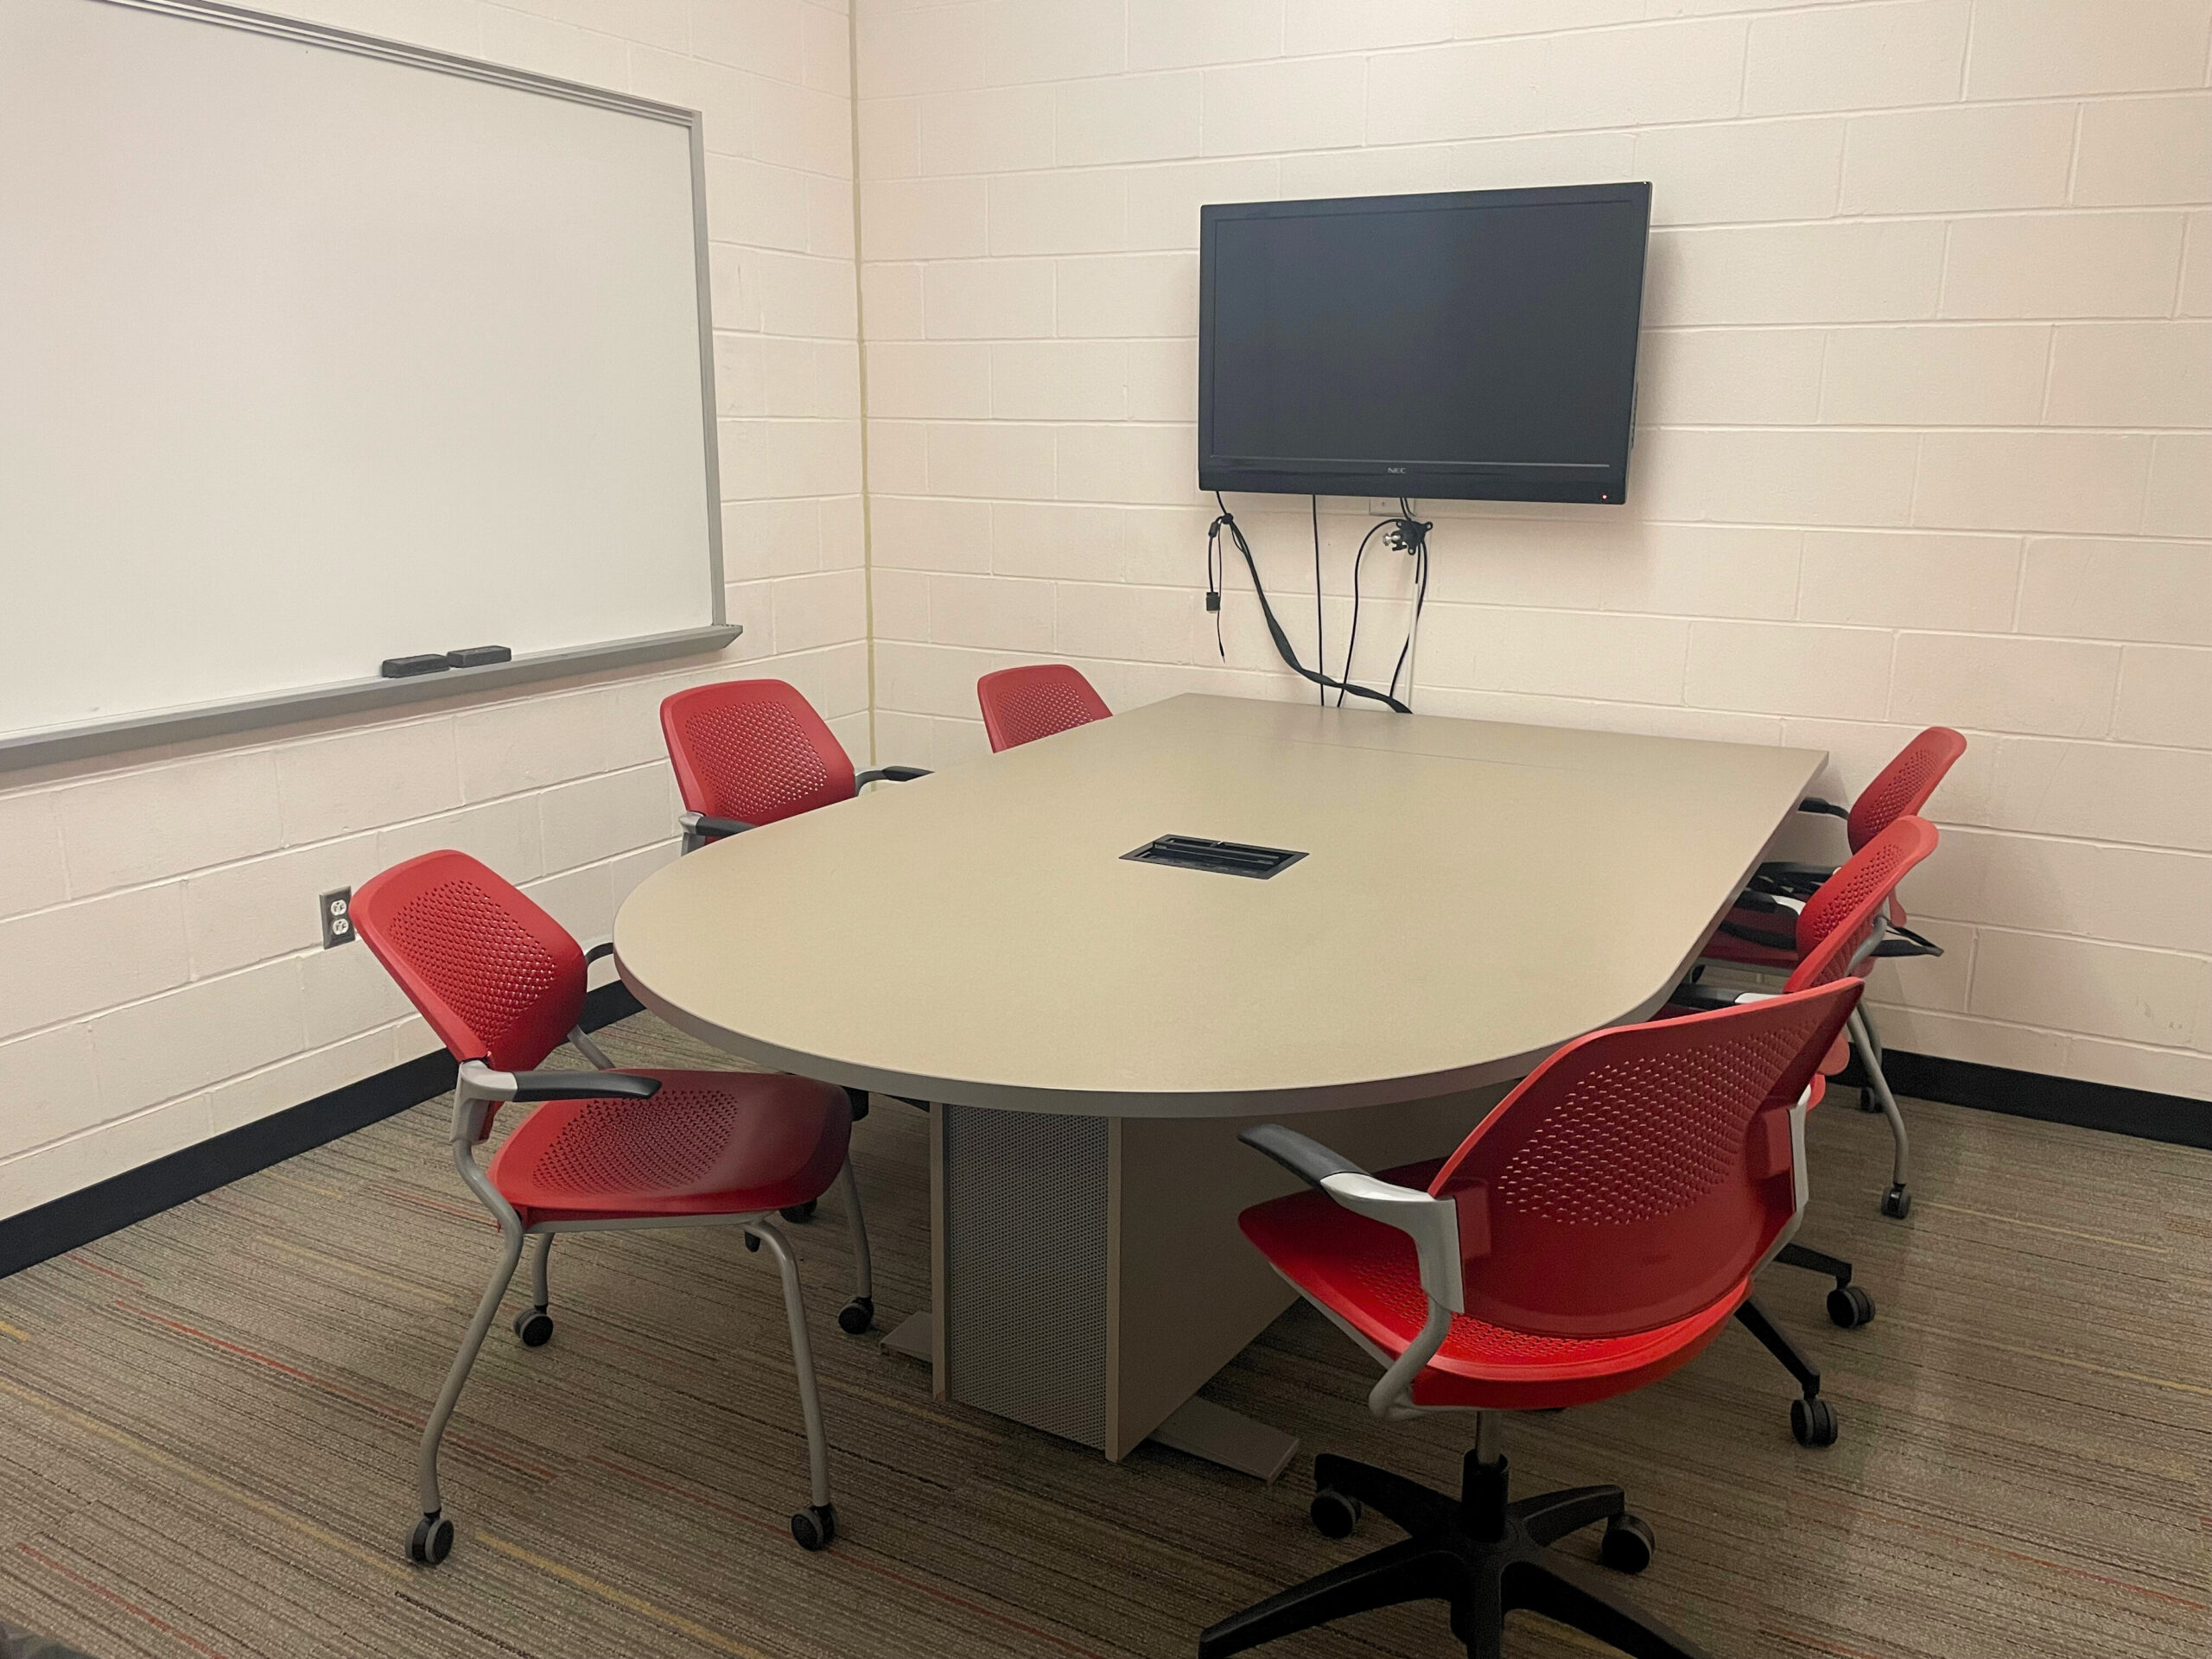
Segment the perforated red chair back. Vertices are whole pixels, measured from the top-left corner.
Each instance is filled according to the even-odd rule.
[[[976,691],[988,740],[995,753],[1110,716],[1111,711],[1081,672],[1069,664],[1049,664],[1029,665],[995,671],[978,678]]]
[[[480,861],[459,851],[436,851],[407,861],[373,877],[354,893],[350,914],[362,938],[457,1060],[482,1059],[501,1071],[537,1067],[578,1022],[586,991],[585,959],[576,942],[555,918]]]
[[[1564,1046],[1523,1080],[1445,1163],[1428,1190],[1458,1201],[1469,1315],[1519,1332],[1583,1338],[1632,1335],[1693,1316],[1729,1295],[1764,1258],[1796,1212],[1790,1111],[1861,995],[1859,981],[1847,979],[1812,990],[1657,1022],[1600,1030]]]
[[[687,690],[667,697],[660,706],[664,734],[686,810],[755,825],[779,820],[854,797],[856,775],[850,759],[820,715],[795,688],[777,679],[732,681]]]
[[[1847,842],[1856,853],[1901,817],[1917,814],[1968,746],[1963,735],[1949,728],[1934,727],[1923,731],[1883,768],[1858,796],[1847,820]]]
[[[1806,902],[1796,922],[1796,941],[1801,959],[1784,986],[1789,991],[1809,989],[1854,972],[1853,959],[1873,930],[1878,917],[1891,907],[1898,886],[1906,874],[1936,849],[1941,836],[1933,823],[1908,814],[1895,820],[1828,878]]]

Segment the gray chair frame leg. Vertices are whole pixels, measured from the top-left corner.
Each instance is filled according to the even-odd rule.
[[[538,1234],[538,1245],[532,1260],[532,1305],[517,1314],[512,1323],[516,1334],[526,1347],[540,1347],[550,1340],[554,1328],[550,1314],[549,1259],[555,1235],[550,1231]]]
[[[864,1335],[874,1326],[874,1307],[872,1292],[872,1261],[863,1210],[855,1173],[849,1159],[839,1176],[840,1192],[846,1210],[855,1263],[855,1294],[837,1315],[840,1328],[849,1335]]]
[[[511,1210],[501,1218],[502,1251],[424,1429],[418,1452],[418,1494],[423,1516],[409,1542],[410,1558],[430,1566],[442,1560],[450,1551],[453,1536],[452,1522],[443,1519],[437,1464],[442,1439],[488,1332],[519,1264],[525,1234]]]
[[[791,1517],[794,1537],[807,1549],[820,1549],[835,1537],[836,1517],[830,1495],[826,1441],[797,1263],[779,1230],[766,1222],[747,1224],[744,1231],[776,1258],[784,1291],[797,1384],[809,1449],[811,1504]]]
[[[1910,1213],[1910,1147],[1906,1125],[1885,1073],[1879,1051],[1860,1012],[1853,1010],[1847,1028],[1859,1062],[1884,1116],[1887,1118],[1893,1139],[1893,1179],[1881,1203],[1881,1213],[1901,1220]]]

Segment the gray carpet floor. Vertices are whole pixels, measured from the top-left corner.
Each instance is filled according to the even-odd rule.
[[[1185,1655],[1209,1621],[1390,1536],[1385,1522],[1332,1544],[1306,1522],[1312,1452],[1334,1449],[1448,1486],[1467,1432],[1455,1418],[1384,1427],[1363,1410],[1371,1365],[1317,1315],[1294,1308],[1208,1388],[1209,1396],[1300,1435],[1301,1459],[1273,1488],[1152,1446],[1122,1463],[931,1397],[925,1369],[836,1331],[849,1265],[834,1194],[797,1240],[809,1289],[842,1535],[828,1553],[801,1553],[785,1529],[805,1495],[804,1453],[774,1271],[723,1229],[565,1240],[555,1260],[555,1339],[533,1351],[496,1325],[445,1450],[454,1556],[433,1572],[404,1561],[416,1432],[494,1255],[495,1234],[447,1161],[448,1103],[435,1101],[0,1282],[0,1615],[111,1659],[306,1659],[355,1655],[943,1659]],[[1659,1386],[1605,1404],[1508,1424],[1516,1492],[1611,1480],[1657,1530],[1660,1554],[1633,1593],[1719,1655],[1894,1659],[2202,1659],[2212,1651],[2212,1154],[1911,1102],[1920,1169],[1909,1222],[1878,1217],[1888,1135],[1840,1090],[1810,1126],[1816,1198],[1803,1239],[1852,1257],[1881,1309],[1872,1326],[1846,1333],[1826,1323],[1823,1280],[1774,1269],[1761,1300],[1815,1351],[1844,1423],[1837,1446],[1807,1452],[1789,1439],[1787,1377],[1739,1331]],[[927,1298],[925,1120],[885,1099],[855,1135],[886,1326]],[[1383,1611],[1278,1644],[1281,1659],[1454,1654],[1440,1605]],[[641,1014],[602,1039],[621,1062],[713,1065],[716,1059]],[[1529,1656],[1596,1651],[1571,1631],[1516,1614],[1508,1651]]]

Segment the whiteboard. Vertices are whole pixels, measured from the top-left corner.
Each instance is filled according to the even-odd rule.
[[[332,704],[458,690],[465,673],[378,681],[382,658],[494,643],[514,650],[517,668],[466,670],[470,679],[721,643],[723,619],[700,145],[696,114],[429,53],[182,0],[0,0],[0,566],[10,617],[0,658],[0,748],[37,760],[179,734],[323,712]]]

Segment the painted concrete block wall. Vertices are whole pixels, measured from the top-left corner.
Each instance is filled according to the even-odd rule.
[[[657,724],[658,699],[678,686],[757,665],[798,683],[858,755],[868,752],[848,15],[810,0],[527,0],[518,7],[448,0],[269,0],[292,15],[702,109],[705,121],[728,613],[747,633],[721,658],[583,679],[507,697],[418,704],[399,718],[320,725],[0,779],[0,1216],[13,1213],[435,1048],[365,947],[316,948],[315,897],[423,850],[457,845],[519,882],[582,938],[605,937],[620,898],[674,850],[675,796]]]
[[[982,748],[971,684],[987,669],[1041,657],[1077,661],[1117,707],[1191,688],[1304,696],[1273,658],[1242,571],[1232,572],[1220,648],[1201,600],[1207,502],[1193,488],[1198,206],[1199,202],[1648,178],[1656,188],[1639,436],[1626,509],[1421,504],[1438,528],[1414,700],[1421,709],[1816,746],[1833,753],[1829,789],[1847,798],[1920,725],[1958,725],[1974,747],[1932,807],[1946,844],[1906,896],[1950,954],[1878,981],[1894,1044],[1932,1053],[2212,1099],[2212,0],[859,0],[856,67],[878,740],[882,758],[942,766]],[[1313,555],[1304,499],[1236,499],[1290,632],[1313,650]],[[1404,627],[1405,560],[1369,557],[1357,672],[1382,680]],[[1340,664],[1363,501],[1323,510],[1329,658]],[[1809,822],[1792,850],[1829,845]]]

